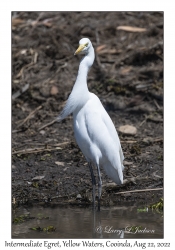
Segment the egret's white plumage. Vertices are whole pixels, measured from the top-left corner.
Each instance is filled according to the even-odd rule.
[[[100,173],[100,166],[102,166],[107,174],[115,183],[119,184],[123,184],[123,168],[124,170],[123,162],[124,158],[119,138],[117,132],[111,119],[104,108],[98,97],[94,94],[89,91],[87,85],[87,76],[88,72],[94,61],[95,56],[93,47],[91,42],[88,38],[84,38],[79,41],[79,47],[74,54],[83,53],[86,55],[81,60],[78,73],[77,78],[71,93],[63,110],[58,119],[59,120],[66,118],[69,114],[73,113],[73,122],[75,138],[77,143],[84,155],[86,159],[90,165],[91,175],[94,187],[95,183],[91,164],[93,164],[97,167],[99,180],[98,184],[99,188],[99,196],[101,196],[101,187],[102,183]]]

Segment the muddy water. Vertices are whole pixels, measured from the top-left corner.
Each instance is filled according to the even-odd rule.
[[[91,207],[85,208],[79,208],[75,207],[63,208],[58,207],[56,208],[32,207],[34,208],[17,208],[12,215],[13,220],[21,215],[29,215],[31,218],[18,224],[12,223],[12,238],[50,238],[60,239],[67,238],[112,238],[118,239],[121,238],[163,238],[163,216],[148,209],[148,210],[144,212],[138,211],[138,208],[134,207],[121,207],[101,208],[101,212],[93,211]],[[52,225],[56,230],[52,232],[35,231],[30,229],[36,227],[45,228]]]

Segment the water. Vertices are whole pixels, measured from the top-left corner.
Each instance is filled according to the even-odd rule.
[[[101,208],[101,212],[93,211],[91,207],[85,208],[69,207],[59,208],[61,207],[54,208],[34,207],[32,208],[19,208],[13,213],[12,217],[13,219],[21,215],[28,214],[35,218],[16,224],[12,223],[12,238],[25,238],[36,239],[47,238],[64,239],[68,238],[73,239],[80,238],[78,239],[93,238],[118,239],[123,238],[127,239],[136,238],[163,238],[163,216],[160,214],[149,210],[145,212],[138,212],[137,207],[115,207]],[[44,228],[52,225],[56,230],[52,232],[34,231],[29,228],[37,227]]]

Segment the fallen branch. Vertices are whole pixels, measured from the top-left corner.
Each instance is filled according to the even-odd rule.
[[[120,30],[131,32],[144,32],[148,30],[145,28],[136,27],[130,26],[119,26],[115,29]]]
[[[158,180],[163,179],[163,177],[155,176],[154,177],[156,178],[146,177],[136,176],[138,177],[133,177],[125,179],[124,180],[122,186],[122,187],[127,185],[131,183],[137,184],[136,183],[136,181],[140,181],[153,180]],[[104,188],[107,190],[115,190],[119,188],[119,187],[116,183],[112,182],[113,183],[108,183],[103,185],[103,189]]]
[[[64,143],[59,143],[51,146],[56,147],[54,148],[49,148],[47,144],[46,147],[36,148],[30,148],[21,150],[15,151],[12,152],[12,155],[19,154],[26,154],[37,153],[45,151],[52,151],[56,150],[61,149],[60,146],[63,146],[70,143],[71,142],[62,142]]]
[[[144,141],[143,139],[141,140],[137,140],[139,141],[133,140],[129,140],[127,141],[121,140],[121,143],[129,143],[127,144],[138,143]],[[154,138],[156,139],[152,138],[150,138],[148,139],[152,142],[159,142],[163,141],[163,138]],[[143,124],[143,120],[142,123],[140,126]],[[145,123],[145,120],[144,121]]]
[[[45,151],[49,151],[50,152],[51,151],[58,150],[58,148],[39,148],[35,149],[28,149],[16,151],[12,152],[12,155],[18,154],[23,155],[21,154],[26,154],[39,153]]]
[[[39,131],[53,124],[57,121],[57,118],[48,123],[39,128],[38,131]]]
[[[137,141],[135,140],[130,140],[126,141],[121,141],[121,143],[129,143],[127,144],[137,143]]]
[[[157,138],[153,139],[153,142],[158,142],[163,141],[163,138]]]
[[[126,191],[120,192],[115,193],[115,195],[122,194],[132,193],[137,192],[143,192],[156,191],[163,190],[163,188],[152,188],[154,189],[149,189],[135,190]]]
[[[36,112],[42,108],[42,106],[37,107],[34,111],[33,111],[24,119],[22,123],[21,123],[16,127],[19,128],[20,127],[30,119]]]

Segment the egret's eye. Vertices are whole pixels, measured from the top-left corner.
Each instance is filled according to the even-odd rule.
[[[87,44],[86,42],[85,47],[88,47],[88,43]]]

